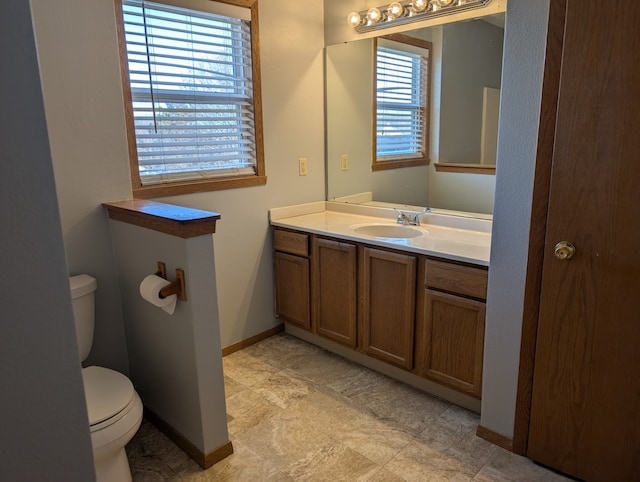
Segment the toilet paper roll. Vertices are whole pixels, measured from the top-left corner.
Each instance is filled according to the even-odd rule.
[[[170,282],[154,274],[145,277],[140,284],[140,294],[143,299],[153,305],[160,308],[171,316],[174,312],[177,300],[177,295],[171,295],[165,298],[160,298],[160,290],[171,283]]]

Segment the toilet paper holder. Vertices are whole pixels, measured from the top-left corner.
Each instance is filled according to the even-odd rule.
[[[168,285],[160,290],[160,297],[163,298],[176,294],[178,299],[185,302],[187,300],[186,293],[184,270],[176,268],[176,278]],[[157,262],[158,269],[155,274],[167,280],[166,266],[164,262]]]

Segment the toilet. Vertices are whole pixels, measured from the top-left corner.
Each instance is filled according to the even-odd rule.
[[[97,366],[87,366],[82,371],[97,482],[113,482],[132,481],[131,474],[125,450],[125,446],[134,436],[142,421],[143,405],[130,380],[120,372]],[[86,359],[92,347],[95,316],[95,306],[94,293],[97,287],[96,279],[88,275],[83,274],[70,277],[70,288],[79,349],[82,361]]]

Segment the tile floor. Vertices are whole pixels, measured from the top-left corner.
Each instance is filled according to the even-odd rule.
[[[288,335],[280,334],[224,358],[228,426],[235,453],[204,472],[152,425],[144,421],[138,433],[127,447],[134,482],[171,481],[421,481],[556,481],[569,480],[474,436],[479,420],[478,415],[431,396]]]

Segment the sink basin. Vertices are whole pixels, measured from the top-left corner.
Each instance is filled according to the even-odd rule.
[[[375,237],[390,238],[398,238],[402,239],[418,237],[424,234],[424,232],[411,226],[387,224],[365,224],[353,226],[353,231],[358,234]]]

